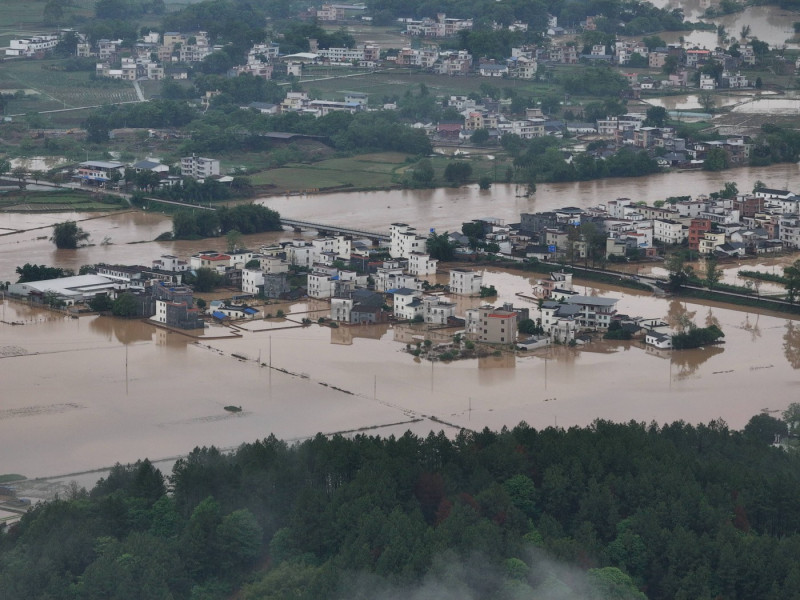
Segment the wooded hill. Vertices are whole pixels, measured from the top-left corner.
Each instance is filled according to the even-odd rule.
[[[760,414],[742,432],[732,431],[721,421],[695,426],[680,422],[663,426],[599,421],[586,428],[536,430],[524,424],[504,431],[461,432],[453,440],[440,433],[421,438],[409,433],[399,438],[321,436],[292,446],[271,436],[225,455],[212,448],[197,449],[176,464],[168,485],[148,461],[116,468],[92,490],[38,506],[0,537],[0,597],[36,599],[206,599],[238,597],[248,600],[298,598],[516,598],[786,599],[800,596],[800,465],[797,454],[769,446],[774,433],[787,427],[779,420]]]

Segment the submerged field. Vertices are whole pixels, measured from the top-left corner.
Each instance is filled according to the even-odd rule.
[[[77,191],[55,191],[51,192],[34,191],[30,192],[16,192],[0,193],[0,211],[23,212],[87,211],[98,211],[117,210],[128,206],[127,202],[121,198]]]

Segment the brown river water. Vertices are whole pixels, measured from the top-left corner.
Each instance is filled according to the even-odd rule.
[[[72,319],[5,300],[0,307],[0,437],[4,440],[0,473],[18,472],[29,477],[62,476],[89,485],[98,474],[74,475],[147,456],[165,465],[200,444],[230,448],[270,434],[296,441],[317,433],[360,432],[385,435],[436,430],[512,426],[523,419],[535,427],[583,425],[597,418],[697,422],[721,417],[738,429],[760,410],[780,411],[799,397],[800,381],[800,323],[778,315],[667,300],[636,292],[592,285],[580,291],[617,297],[619,312],[673,320],[687,310],[699,325],[714,317],[726,333],[725,345],[684,352],[652,352],[636,342],[594,342],[580,349],[562,347],[444,364],[421,361],[404,352],[405,344],[421,333],[406,326],[342,327],[291,327],[292,321],[251,323],[239,338],[217,337],[218,328],[198,340],[141,323],[94,316]],[[708,193],[733,178],[746,190],[759,178],[771,186],[797,188],[798,166],[783,165],[766,169],[744,169],[724,174],[693,173],[562,185],[542,185],[533,199],[515,197],[513,186],[496,186],[487,193],[470,188],[417,192],[351,193],[262,200],[283,214],[380,230],[399,219],[417,226],[455,229],[463,220],[488,215],[515,221],[520,211],[545,210],[565,205],[590,206],[622,195],[651,202],[669,195]],[[221,244],[219,240],[142,244],[170,227],[164,215],[127,212],[82,222],[95,241],[108,235],[112,243],[69,252],[53,250],[44,228],[0,237],[0,278],[14,281],[13,267],[27,261],[73,267],[100,261],[146,263],[165,252],[184,255]],[[486,272],[485,282],[498,288],[499,300],[536,306],[515,295],[530,292],[531,278],[495,270]],[[0,229],[15,230],[46,226],[64,219],[65,215],[1,215]],[[304,313],[325,314],[327,304],[309,301],[293,304],[289,318],[299,322]],[[288,232],[247,237],[250,246],[294,236]],[[459,299],[459,312],[481,302],[477,299]],[[242,413],[226,413],[225,405],[242,406]]]

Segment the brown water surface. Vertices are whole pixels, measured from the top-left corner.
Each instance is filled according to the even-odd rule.
[[[291,441],[324,432],[400,433],[408,428],[421,435],[431,430],[512,426],[523,419],[535,427],[583,425],[597,418],[663,422],[678,419],[695,422],[721,417],[737,428],[762,409],[779,410],[796,400],[800,384],[800,324],[777,316],[654,298],[645,294],[578,282],[580,292],[619,298],[619,312],[678,321],[685,311],[700,325],[717,320],[726,335],[724,345],[683,352],[652,351],[635,342],[594,341],[581,349],[564,347],[445,363],[415,359],[403,349],[424,331],[410,326],[286,327],[291,321],[277,321],[282,328],[270,328],[263,320],[248,325],[238,338],[197,340],[141,322],[101,317],[68,318],[7,300],[0,307],[0,433],[5,449],[0,458],[0,472],[19,472],[31,477],[81,472],[147,456],[155,460],[183,455],[195,446],[213,444],[227,448],[274,433]],[[536,316],[536,304],[516,297],[517,292],[530,293],[530,278],[495,270],[485,272],[486,283],[498,288],[498,300],[528,305]],[[324,303],[303,303],[291,306],[290,320],[309,310],[324,310]],[[462,309],[480,303],[481,299],[458,299]],[[439,331],[437,341],[447,341],[455,330]],[[242,406],[242,413],[225,412],[225,405]]]

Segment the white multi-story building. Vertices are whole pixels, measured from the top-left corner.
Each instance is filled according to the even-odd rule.
[[[172,272],[180,272],[187,271],[189,267],[187,261],[182,260],[173,255],[162,255],[159,259],[153,260],[152,265],[153,269]]]
[[[296,112],[308,107],[310,100],[307,92],[293,92],[289,91],[284,100],[280,103],[281,112]]]
[[[711,75],[701,73],[700,78],[699,85],[701,90],[712,90],[716,89],[717,85],[715,78]]]
[[[193,156],[181,158],[181,175],[184,177],[191,177],[197,179],[203,179],[220,174],[220,161],[216,159]]]
[[[479,294],[482,283],[482,274],[474,271],[459,269],[452,269],[450,273],[449,288],[451,293],[457,295],[470,296]]]
[[[259,286],[264,286],[264,272],[259,269],[242,269],[242,292],[255,295],[259,294]]]
[[[339,277],[338,271],[335,269],[322,267],[316,264],[314,270],[308,275],[307,288],[307,293],[310,298],[325,299],[333,297],[335,293],[336,283]]]
[[[32,56],[39,52],[43,52],[55,48],[59,41],[59,36],[55,35],[45,35],[43,36],[36,36],[25,39],[14,39],[10,40],[9,47],[5,49],[5,56]]]
[[[286,253],[289,264],[302,267],[310,267],[315,261],[315,249],[310,243],[303,240],[293,240],[292,243],[286,246]]]
[[[421,300],[422,294],[420,291],[405,288],[401,288],[393,291],[393,314],[397,319],[412,320],[418,315],[422,315],[423,311],[423,305]]]
[[[800,249],[800,218],[794,217],[782,217],[780,223],[780,240],[786,248]]]
[[[678,244],[688,237],[688,227],[681,222],[669,219],[655,219],[653,222],[653,238],[667,244]]]
[[[429,324],[446,325],[451,317],[455,317],[456,304],[444,297],[431,295],[422,297],[422,308],[424,321]]]
[[[700,214],[708,208],[708,201],[699,199],[697,200],[693,200],[681,201],[675,204],[675,207],[681,217],[688,218],[696,218],[700,216]]]
[[[390,256],[394,258],[404,258],[408,259],[412,253],[422,253],[426,247],[426,238],[417,235],[416,229],[406,224],[400,223],[394,223],[390,225]]]
[[[231,255],[223,254],[213,251],[204,251],[190,257],[189,265],[191,270],[196,270],[202,268],[209,268],[224,273],[226,268],[231,266]]]
[[[544,137],[545,133],[545,119],[528,119],[524,120],[519,120],[503,122],[498,123],[498,129],[503,133],[510,133],[518,136],[524,139],[530,139],[538,137]]]
[[[412,252],[408,257],[408,270],[411,275],[418,276],[423,276],[436,274],[438,263],[438,259],[432,259],[429,254],[426,254],[418,252]]]
[[[268,255],[261,255],[258,257],[260,264],[260,269],[263,273],[272,274],[283,273],[288,272],[289,267],[289,263],[278,256]]]
[[[315,250],[318,254],[327,253],[332,253],[338,258],[345,259],[349,259],[352,252],[352,239],[343,235],[334,236],[314,239],[311,243]]]

